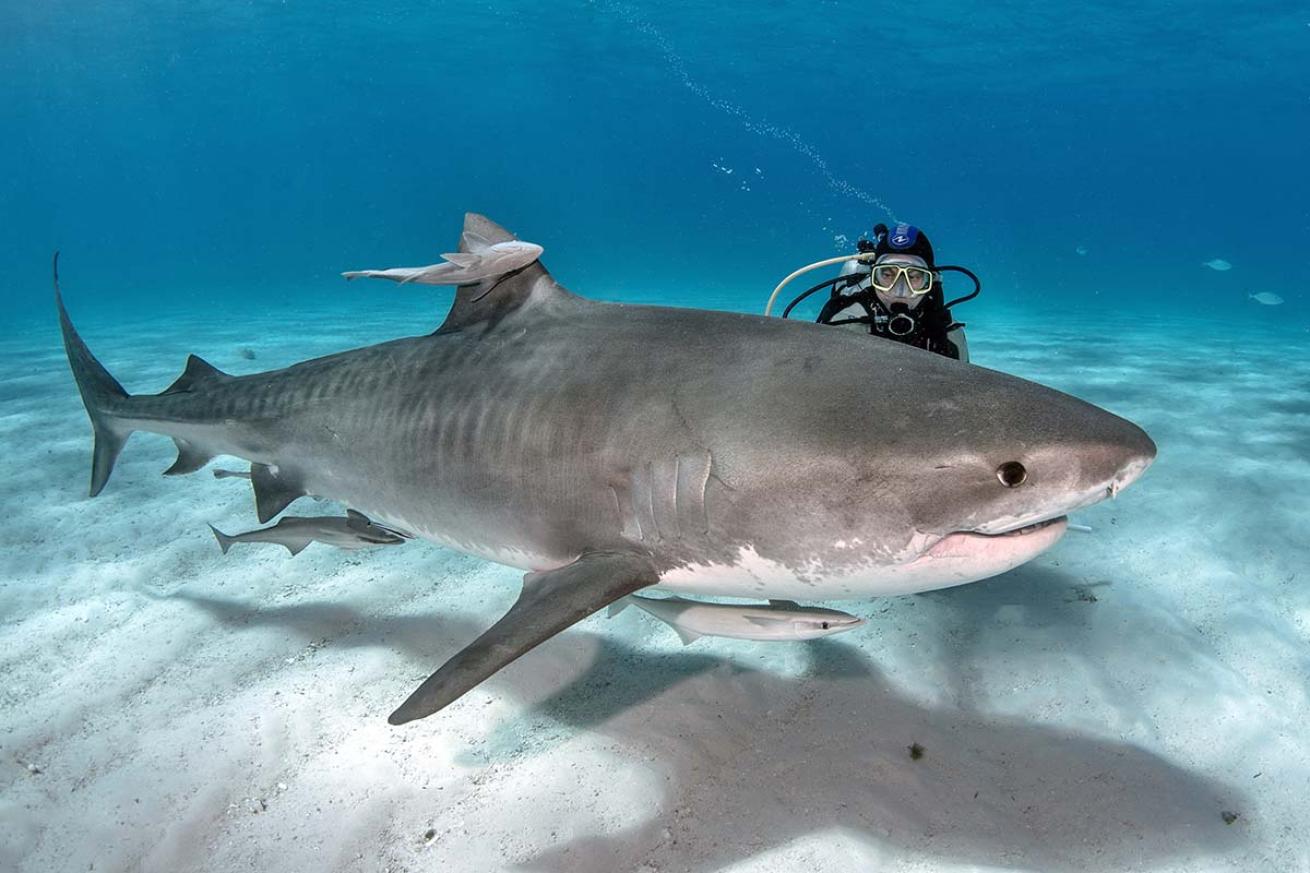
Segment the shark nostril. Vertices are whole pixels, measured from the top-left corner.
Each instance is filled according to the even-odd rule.
[[[1026,469],[1020,462],[1012,461],[1000,465],[996,471],[997,478],[1003,485],[1009,488],[1018,487],[1026,481],[1027,473]]]

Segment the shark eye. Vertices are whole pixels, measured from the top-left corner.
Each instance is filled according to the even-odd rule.
[[[825,621],[821,622],[821,629],[829,629],[829,622]]]
[[[996,471],[997,477],[1002,484],[1009,488],[1014,488],[1023,484],[1027,477],[1027,470],[1020,462],[1012,461],[1000,465]]]

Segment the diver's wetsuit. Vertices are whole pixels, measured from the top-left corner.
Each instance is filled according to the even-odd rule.
[[[888,311],[869,287],[852,294],[844,294],[835,289],[816,320],[820,324],[864,326],[870,334],[904,343],[958,360],[961,356],[959,347],[948,338],[948,333],[965,326],[953,320],[949,309],[945,309],[941,290],[939,285],[913,310],[898,305],[895,311]],[[893,324],[899,333],[892,333]]]

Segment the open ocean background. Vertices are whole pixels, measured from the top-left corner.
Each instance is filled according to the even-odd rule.
[[[485,871],[780,873],[803,869],[894,873],[1310,871],[1310,536],[1310,8],[1305,3],[753,2],[117,2],[0,0],[0,702],[0,869],[22,871]],[[632,614],[585,621],[483,684],[438,717],[393,730],[384,717],[425,675],[501,614],[518,593],[521,573],[426,544],[345,555],[320,545],[291,560],[279,548],[218,550],[205,522],[233,531],[255,526],[248,488],[209,476],[160,477],[175,454],[164,437],[135,436],[103,496],[86,498],[92,436],[60,344],[50,288],[50,253],[59,248],[65,302],[87,343],[131,392],[161,391],[195,352],[229,373],[249,373],[437,327],[452,290],[342,281],[341,270],[429,264],[456,247],[464,211],[480,211],[546,250],[542,260],[563,285],[586,297],[761,312],[772,287],[794,268],[848,251],[875,223],[908,220],[928,232],[940,263],[966,265],[983,279],[982,297],[961,307],[974,362],[1073,393],[1139,423],[1160,445],[1155,467],[1121,496],[1076,515],[1092,532],[1072,534],[1032,563],[987,581],[918,596],[839,604],[869,623],[834,640],[769,645],[708,638],[684,649],[668,628]]]
[[[564,284],[588,296],[695,301],[754,310],[778,280],[797,266],[849,249],[842,243],[893,217],[923,226],[943,262],[970,265],[984,280],[985,296],[972,307],[1114,310],[1149,320],[1158,310],[1216,316],[1226,331],[1272,316],[1245,296],[1266,289],[1288,301],[1279,315],[1306,325],[1309,257],[1310,15],[1303,3],[1092,3],[1073,8],[1041,3],[533,3],[75,2],[5,3],[0,38],[0,216],[3,301],[11,312],[48,319],[48,253],[63,248],[70,287],[83,311],[93,298],[128,320],[167,307],[294,305],[303,310],[387,292],[344,286],[335,274],[356,267],[432,262],[455,244],[463,211],[481,211],[546,248],[545,261]],[[1234,265],[1224,274],[1200,266],[1216,257]]]

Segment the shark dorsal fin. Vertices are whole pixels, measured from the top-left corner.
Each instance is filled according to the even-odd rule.
[[[473,284],[458,286],[454,304],[437,333],[449,333],[481,324],[491,328],[511,314],[522,309],[575,301],[579,299],[554,281],[540,261],[535,261],[518,270]],[[476,213],[467,213],[459,248],[461,253],[473,253],[497,243],[513,241],[516,237],[486,217]]]
[[[224,373],[198,356],[193,354],[188,356],[184,371],[162,394],[166,395],[192,391],[199,386],[228,380],[232,378],[229,374]]]
[[[474,229],[469,229],[469,216],[476,214],[468,214],[466,218],[466,228],[461,235],[460,251],[464,253],[475,253],[488,248],[494,244],[493,240]],[[485,220],[485,216],[477,216],[481,218]]]

